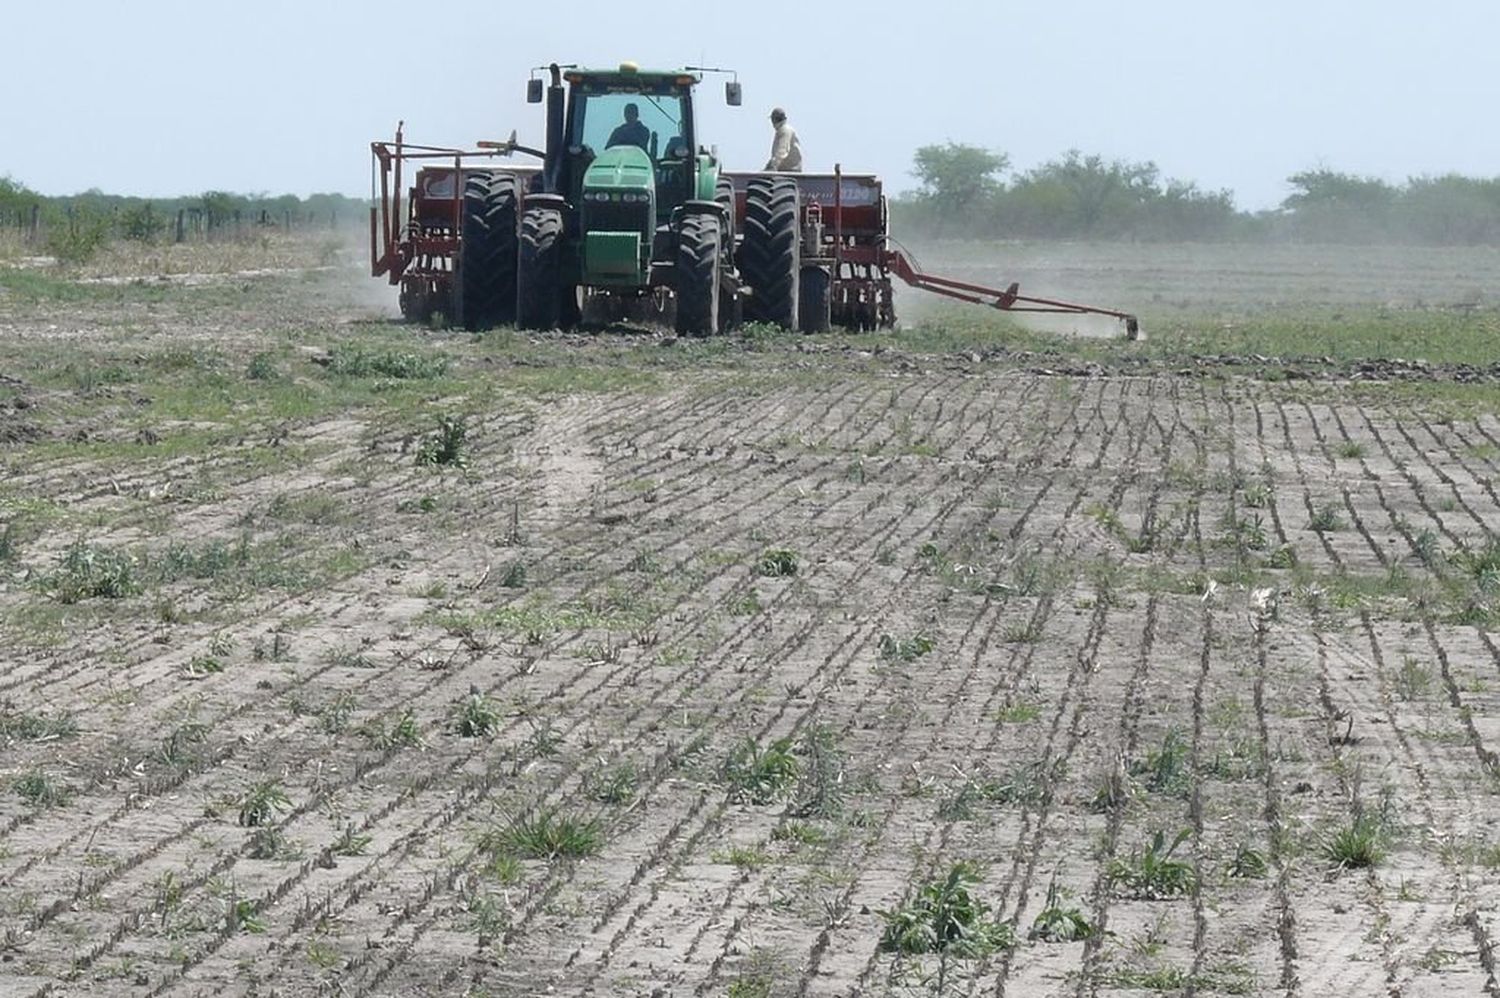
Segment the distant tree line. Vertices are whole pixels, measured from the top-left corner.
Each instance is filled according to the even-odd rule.
[[[975,146],[950,143],[920,147],[915,154],[913,171],[922,186],[892,203],[898,231],[938,237],[1195,241],[1274,240],[1317,242],[1391,242],[1436,245],[1500,245],[1500,177],[1486,179],[1455,175],[1413,178],[1401,185],[1326,169],[1304,171],[1287,178],[1293,192],[1274,211],[1240,212],[1229,190],[1205,191],[1192,182],[1163,177],[1154,162],[1134,163],[1073,151],[1025,172],[1012,172],[1007,155]]]
[[[323,230],[365,223],[368,201],[337,194],[314,194],[305,198],[293,195],[241,194],[213,190],[196,195],[152,199],[109,194],[93,189],[72,196],[46,197],[7,177],[0,177],[0,233],[10,230],[19,232],[24,242],[34,242],[63,258],[84,258],[106,240],[121,239],[148,242],[210,239],[235,233],[268,229]]]

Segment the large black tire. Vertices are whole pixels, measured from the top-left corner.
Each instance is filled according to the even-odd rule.
[[[721,237],[719,220],[711,215],[687,215],[679,224],[674,270],[676,287],[675,329],[679,335],[710,336],[720,331]]]
[[[732,182],[721,174],[717,177],[715,200],[725,211],[726,225],[724,240],[720,250],[726,259],[731,260],[734,255],[736,230],[735,191]]]
[[[831,281],[829,272],[821,267],[806,267],[801,270],[799,280],[799,330],[806,334],[827,332],[831,324]]]
[[[452,295],[453,322],[475,331],[515,322],[516,309],[517,230],[518,198],[516,179],[510,174],[494,172],[465,173],[461,240]]]
[[[794,328],[798,320],[799,302],[800,228],[798,189],[795,179],[783,177],[759,177],[749,182],[743,235],[736,261],[745,284],[750,288],[751,296],[746,306],[746,318],[775,324],[787,329]]]
[[[563,318],[560,258],[563,234],[563,217],[561,211],[548,207],[527,208],[523,215],[520,228],[516,289],[516,323],[521,329],[548,330],[555,329]]]

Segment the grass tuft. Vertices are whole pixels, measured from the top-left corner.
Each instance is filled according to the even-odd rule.
[[[762,750],[752,738],[747,738],[732,750],[723,768],[723,779],[728,788],[728,797],[732,802],[762,805],[771,803],[785,795],[797,781],[799,766],[792,750],[792,739],[786,738],[778,739]]]
[[[481,848],[496,854],[510,853],[527,858],[551,862],[558,859],[587,857],[599,853],[603,844],[603,831],[597,820],[579,818],[550,808],[527,813],[516,818],[505,828],[488,832],[481,840]]]

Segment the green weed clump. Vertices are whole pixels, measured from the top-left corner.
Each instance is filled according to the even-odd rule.
[[[440,377],[446,373],[450,362],[447,356],[440,354],[427,355],[388,349],[380,350],[357,344],[342,344],[332,349],[328,369],[332,374],[354,378],[381,377],[399,380],[425,380]]]
[[[878,645],[882,658],[892,662],[911,662],[931,652],[935,647],[935,639],[920,633],[907,638],[898,638],[890,634],[881,634],[878,640]]]
[[[893,910],[881,913],[885,925],[878,945],[880,950],[908,955],[935,953],[967,959],[982,957],[997,950],[1012,947],[1015,942],[1013,926],[991,919],[989,906],[972,893],[979,880],[977,870],[969,863],[955,863],[943,877],[924,883],[913,899]]]
[[[1049,942],[1068,942],[1088,939],[1096,934],[1097,929],[1076,906],[1065,906],[1062,892],[1057,883],[1056,872],[1049,882],[1044,904],[1028,933],[1028,938]]]
[[[791,577],[797,575],[799,570],[799,560],[796,552],[788,549],[767,549],[762,554],[757,564],[757,570],[760,575],[768,577]]]
[[[636,795],[639,782],[639,777],[635,767],[627,762],[622,762],[592,774],[585,781],[585,790],[592,799],[602,803],[617,805],[630,803]]]
[[[1344,521],[1337,508],[1329,504],[1316,509],[1313,513],[1309,523],[1309,529],[1321,533],[1341,531],[1344,527]]]
[[[1107,867],[1107,877],[1111,884],[1122,886],[1133,896],[1146,899],[1161,899],[1190,893],[1197,883],[1196,874],[1191,864],[1172,858],[1174,853],[1190,836],[1190,830],[1183,828],[1169,845],[1162,830],[1155,832],[1150,842],[1127,858],[1114,858]]]
[[[402,714],[388,729],[383,723],[373,721],[365,726],[364,733],[373,748],[383,751],[399,748],[421,748],[424,744],[419,725],[413,712],[408,708]]]
[[[52,713],[18,711],[8,704],[0,705],[0,741],[49,741],[76,735],[78,728],[74,715],[66,712]]]
[[[268,780],[253,785],[239,800],[238,823],[245,827],[255,827],[267,825],[274,820],[277,814],[290,810],[291,802],[278,781]]]
[[[1482,548],[1462,550],[1450,556],[1450,562],[1457,567],[1470,579],[1481,593],[1491,594],[1500,589],[1500,538],[1489,540]]]
[[[136,563],[134,558],[122,551],[94,546],[79,539],[63,555],[58,569],[50,578],[49,587],[61,603],[71,604],[92,598],[118,599],[140,594],[141,585],[136,575]]]
[[[1130,774],[1143,782],[1147,790],[1177,796],[1186,796],[1191,788],[1192,778],[1189,746],[1178,731],[1172,730],[1165,735],[1160,748],[1148,751],[1146,759],[1130,766]]]
[[[522,814],[504,828],[490,831],[481,838],[480,848],[498,855],[507,853],[550,862],[558,859],[587,857],[598,853],[603,845],[603,831],[597,820],[579,818],[550,808]]]
[[[799,769],[790,738],[778,739],[762,751],[753,738],[747,738],[730,753],[723,770],[723,779],[728,788],[729,799],[733,802],[762,805],[771,803],[785,795],[796,783]]]
[[[1360,813],[1327,837],[1323,843],[1322,852],[1325,859],[1342,869],[1364,869],[1376,866],[1384,859],[1385,852],[1386,830],[1377,815]]]
[[[464,738],[486,737],[501,726],[502,717],[499,707],[483,693],[475,688],[454,706],[450,716],[450,723],[454,731]]]
[[[464,450],[467,433],[466,421],[460,414],[440,417],[436,431],[422,440],[417,452],[416,463],[420,466],[431,466],[461,468],[467,466],[468,460]]]
[[[17,777],[12,784],[15,793],[28,804],[38,808],[58,806],[65,803],[71,795],[69,788],[63,783],[53,778],[42,769],[37,768],[28,771]]]

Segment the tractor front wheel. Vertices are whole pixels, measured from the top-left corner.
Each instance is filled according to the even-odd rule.
[[[741,275],[752,293],[746,309],[746,317],[758,321],[772,323],[787,329],[795,328],[799,317],[800,219],[798,186],[795,180],[787,177],[757,177],[748,183],[743,236],[736,259]]]
[[[553,207],[528,208],[522,217],[519,242],[516,288],[516,323],[521,329],[548,330],[556,328],[564,317],[562,306],[561,256],[563,232],[563,215]]]
[[[465,173],[461,239],[452,296],[450,320],[474,331],[514,322],[516,313],[517,223],[518,197],[515,177],[509,174],[489,172]]]
[[[711,215],[690,215],[682,219],[679,227],[675,262],[676,300],[675,329],[679,335],[712,336],[720,330],[720,266],[721,246],[719,221]]]

